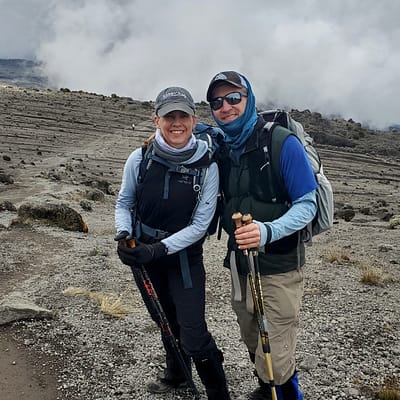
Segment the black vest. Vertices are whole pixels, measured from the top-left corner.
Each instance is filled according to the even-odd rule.
[[[178,171],[173,171],[166,165],[164,165],[154,160],[146,160],[145,156],[142,163],[150,162],[144,174],[142,173],[137,186],[137,218],[143,223],[155,229],[166,231],[172,234],[186,227],[190,222],[198,200],[200,186],[196,185],[197,178],[193,173],[200,172],[201,168],[206,167],[210,164],[209,154],[205,154],[201,159],[189,165],[181,166]]]

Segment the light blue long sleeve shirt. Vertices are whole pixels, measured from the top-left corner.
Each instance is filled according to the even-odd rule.
[[[201,239],[206,233],[215,211],[219,186],[219,177],[217,163],[212,163],[207,170],[197,207],[191,224],[181,230],[162,240],[168,250],[168,254],[173,254],[185,248]],[[133,232],[132,216],[136,206],[136,187],[140,164],[142,160],[142,149],[138,148],[131,153],[126,162],[124,167],[122,181],[115,208],[115,224],[116,232],[127,231],[131,236]],[[191,163],[201,158],[208,149],[207,145],[203,140],[198,140],[199,151],[196,151],[195,156],[185,163]]]
[[[266,224],[271,228],[271,237],[270,242],[276,241],[292,234],[302,229],[310,223],[314,217],[317,210],[316,199],[316,191],[314,190],[306,194],[295,201],[293,203],[290,209],[281,217],[271,222],[262,222],[254,220],[254,222],[259,225],[261,234],[260,247],[265,245],[267,240],[267,231]]]
[[[268,242],[273,242],[290,235],[306,227],[313,219],[317,211],[316,193],[317,183],[314,177],[311,165],[305,152],[301,144],[295,137],[289,136],[283,144],[280,161],[281,174],[291,201],[291,206],[286,213],[272,222],[254,221],[259,225],[261,234],[260,246],[265,245],[268,239],[267,226],[270,228],[271,236]]]

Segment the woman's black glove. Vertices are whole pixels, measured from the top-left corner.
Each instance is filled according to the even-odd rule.
[[[153,244],[145,244],[137,240],[136,241],[136,247],[132,248],[127,247],[124,241],[119,241],[117,249],[118,254],[121,261],[125,264],[131,266],[137,264],[146,264],[159,258],[163,256],[167,255],[167,248],[162,242],[158,242]]]

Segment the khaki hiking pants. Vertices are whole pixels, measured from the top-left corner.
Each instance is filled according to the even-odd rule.
[[[304,288],[303,273],[301,269],[280,274],[268,275],[262,275],[261,280],[265,309],[267,320],[273,370],[275,383],[279,385],[284,384],[293,374],[295,370],[295,353],[297,338],[297,330],[299,318],[299,314]],[[246,288],[247,282],[247,277],[239,276],[242,301],[235,301],[233,290],[231,297],[232,308],[236,314],[240,329],[241,337],[249,351],[256,354],[255,365],[258,376],[265,382],[269,381],[266,365],[265,356],[262,350],[256,315],[248,309],[252,301],[251,292]],[[246,302],[246,292],[250,299]]]

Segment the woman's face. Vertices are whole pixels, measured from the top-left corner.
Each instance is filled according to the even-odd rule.
[[[162,117],[156,116],[155,115],[154,120],[156,127],[160,129],[162,135],[167,144],[175,148],[182,148],[188,143],[197,120],[197,118],[186,113],[181,111],[173,111]]]
[[[211,110],[215,118],[224,123],[228,123],[233,121],[242,115],[245,111],[247,102],[247,97],[242,95],[240,102],[237,104],[230,105],[226,100],[223,100],[222,105],[218,110]],[[215,99],[219,97],[223,97],[231,93],[241,93],[245,95],[244,89],[241,89],[228,84],[219,85],[214,89],[212,99]]]

